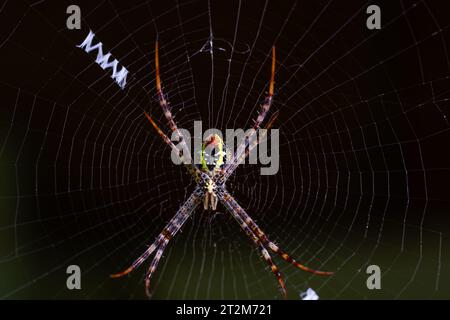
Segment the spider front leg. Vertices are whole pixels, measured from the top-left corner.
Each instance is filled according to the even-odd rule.
[[[179,144],[181,145],[182,149],[183,155],[187,163],[191,163],[191,156],[189,150],[190,150],[187,145],[183,136],[179,130],[173,118],[172,112],[171,112],[168,101],[166,99],[162,90],[160,75],[159,62],[159,45],[157,41],[155,44],[155,64],[156,84],[156,88],[158,95],[160,105],[167,120],[170,128],[177,136],[179,140]]]
[[[270,119],[265,127],[266,130],[260,135],[255,138],[251,143],[246,144],[245,152],[243,153],[225,168],[216,178],[219,185],[224,185],[225,183],[237,168],[248,156],[260,142],[264,141],[267,137],[267,132],[272,126],[274,122],[278,117],[279,111],[277,111]]]
[[[265,99],[260,111],[257,117],[253,126],[253,130],[249,133],[245,135],[244,139],[240,143],[236,149],[236,151],[225,168],[215,179],[219,184],[223,184],[236,168],[243,157],[245,158],[246,154],[246,150],[250,141],[254,140],[252,138],[263,122],[272,104],[274,89],[275,70],[276,62],[276,57],[275,48],[273,45],[272,50],[272,55],[271,74],[269,86],[269,92]],[[273,125],[270,120],[268,126]]]
[[[194,178],[197,183],[201,181],[205,181],[209,180],[205,173],[201,172],[195,165],[188,161],[186,161],[185,154],[177,148],[174,144],[162,130],[158,126],[148,113],[144,111],[144,114],[157,132],[164,141],[173,151],[177,152],[178,156],[179,156],[181,161],[184,165],[188,171]]]

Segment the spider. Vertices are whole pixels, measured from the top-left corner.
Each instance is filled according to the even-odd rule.
[[[203,201],[204,210],[216,210],[219,200],[256,246],[269,266],[271,271],[275,275],[284,298],[287,298],[286,286],[277,266],[270,255],[269,250],[277,254],[285,261],[304,271],[323,276],[332,275],[332,272],[314,270],[298,262],[286,252],[273,243],[226,189],[225,183],[238,166],[261,140],[261,136],[256,139],[250,139],[258,131],[265,118],[272,104],[274,89],[274,80],[276,60],[275,55],[275,47],[272,47],[271,75],[268,94],[254,123],[253,130],[247,131],[245,138],[238,146],[229,161],[225,161],[226,157],[225,145],[219,135],[209,135],[202,144],[201,165],[197,166],[191,163],[189,153],[182,150],[188,150],[186,143],[174,120],[167,100],[162,91],[159,68],[158,41],[155,45],[155,65],[156,87],[160,105],[171,130],[178,135],[182,151],[178,148],[158,126],[148,113],[144,112],[145,116],[164,141],[177,153],[190,174],[194,177],[197,185],[193,192],[180,208],[151,245],[125,270],[119,273],[111,275],[112,278],[122,277],[137,268],[152,254],[157,251],[145,276],[145,289],[147,296],[151,298],[150,287],[150,280],[155,271],[165,249],[169,242],[181,228],[199,204]],[[205,151],[206,147],[213,147],[219,150],[214,156],[212,161],[206,157]],[[264,127],[267,129],[271,127],[278,114],[276,112]]]

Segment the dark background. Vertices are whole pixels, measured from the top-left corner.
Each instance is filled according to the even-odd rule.
[[[373,2],[353,1],[185,1],[7,1],[0,9],[0,97],[0,296],[4,298],[144,298],[143,276],[150,261],[126,278],[110,280],[109,275],[127,266],[147,247],[195,187],[183,168],[171,164],[170,152],[142,115],[143,109],[151,113],[168,133],[156,96],[153,64],[155,40],[159,39],[162,82],[179,126],[192,130],[194,120],[203,120],[203,128],[249,128],[267,91],[270,69],[270,50],[274,44],[277,49],[276,93],[273,111],[281,111],[275,127],[280,129],[280,171],[274,176],[259,176],[259,166],[245,165],[229,180],[228,189],[275,242],[312,267],[337,272],[332,278],[319,278],[306,274],[278,260],[292,300],[311,286],[323,299],[420,298],[449,298],[449,186],[450,177],[449,126],[449,11],[444,1],[381,1],[382,30],[367,30],[365,9]],[[279,299],[275,280],[248,240],[222,207],[216,215],[200,209],[169,245],[154,277],[154,298]],[[95,62],[95,53],[87,54],[77,47],[90,31],[130,72],[126,89],[122,91]],[[82,267],[82,291],[67,291],[65,270],[70,263]],[[382,289],[375,292],[366,288],[366,266],[378,264],[382,271]],[[66,30],[67,5],[81,6],[82,30]]]

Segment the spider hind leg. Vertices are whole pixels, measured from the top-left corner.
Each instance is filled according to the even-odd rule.
[[[285,261],[289,263],[297,268],[302,270],[316,275],[325,276],[333,275],[334,272],[323,271],[312,269],[296,261],[293,257],[273,243],[252,219],[245,213],[239,212],[245,221],[260,240],[271,250],[278,255]]]
[[[156,270],[156,269],[164,251],[169,241],[169,239],[165,238],[158,249],[155,256],[150,265],[145,278],[145,290],[146,294],[149,299],[151,298],[150,285],[150,281],[152,276]]]
[[[166,246],[165,242],[168,241],[175,236],[175,235],[181,228],[190,216],[199,203],[203,192],[200,188],[196,188],[192,194],[180,208],[174,216],[158,236],[151,246],[146,249],[142,255],[134,261],[130,267],[123,271],[119,273],[113,274],[109,277],[114,278],[118,278],[130,273],[141,265],[154,251],[158,249],[156,254],[157,256],[160,250]]]
[[[262,256],[269,266],[271,271],[276,277],[282,293],[284,298],[287,299],[287,292],[285,284],[277,265],[274,262],[271,256],[263,243],[251,229],[239,213],[240,209],[241,210],[239,205],[235,206],[236,202],[230,201],[232,196],[225,195],[225,196],[221,193],[219,193],[219,198],[227,209],[238,223],[242,229],[258,248],[261,252]]]
[[[264,246],[268,248],[278,255],[284,260],[297,268],[310,273],[322,276],[326,276],[333,275],[334,272],[323,271],[312,269],[298,262],[290,255],[281,249],[275,244],[269,240],[267,236],[246,212],[227,191],[223,190],[221,193],[221,199],[225,205],[231,211],[235,212],[232,214],[238,215],[241,220],[247,225]]]

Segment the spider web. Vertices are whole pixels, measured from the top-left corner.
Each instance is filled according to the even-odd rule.
[[[142,115],[145,109],[169,132],[156,97],[153,62],[155,40],[160,42],[161,78],[179,127],[193,130],[193,121],[202,119],[204,129],[249,128],[268,90],[272,45],[277,49],[276,91],[273,108],[281,112],[275,125],[280,131],[280,171],[274,176],[261,176],[257,165],[242,165],[226,184],[228,189],[275,243],[309,266],[337,272],[333,277],[323,278],[304,273],[277,259],[291,298],[296,299],[310,287],[323,299],[424,298],[449,298],[449,211],[448,182],[450,178],[449,128],[450,68],[448,11],[443,2],[413,1],[378,2],[382,12],[382,30],[369,30],[365,27],[369,2],[307,1],[123,1],[82,2],[82,30],[67,30],[65,25],[67,2],[7,1],[0,6],[1,52],[0,182],[0,297],[5,298],[145,298],[143,278],[150,261],[124,279],[109,279],[109,274],[120,271],[145,250],[195,187],[183,168],[170,162],[170,152]],[[153,291],[155,299],[280,299],[276,282],[250,241],[222,206],[215,214],[199,210],[170,243],[155,274]],[[131,73],[124,91],[95,62],[95,56],[77,48],[91,29],[99,42]],[[66,268],[74,263],[82,270],[82,290],[66,289]],[[366,285],[368,265],[378,265],[382,271],[381,290],[369,290]]]

